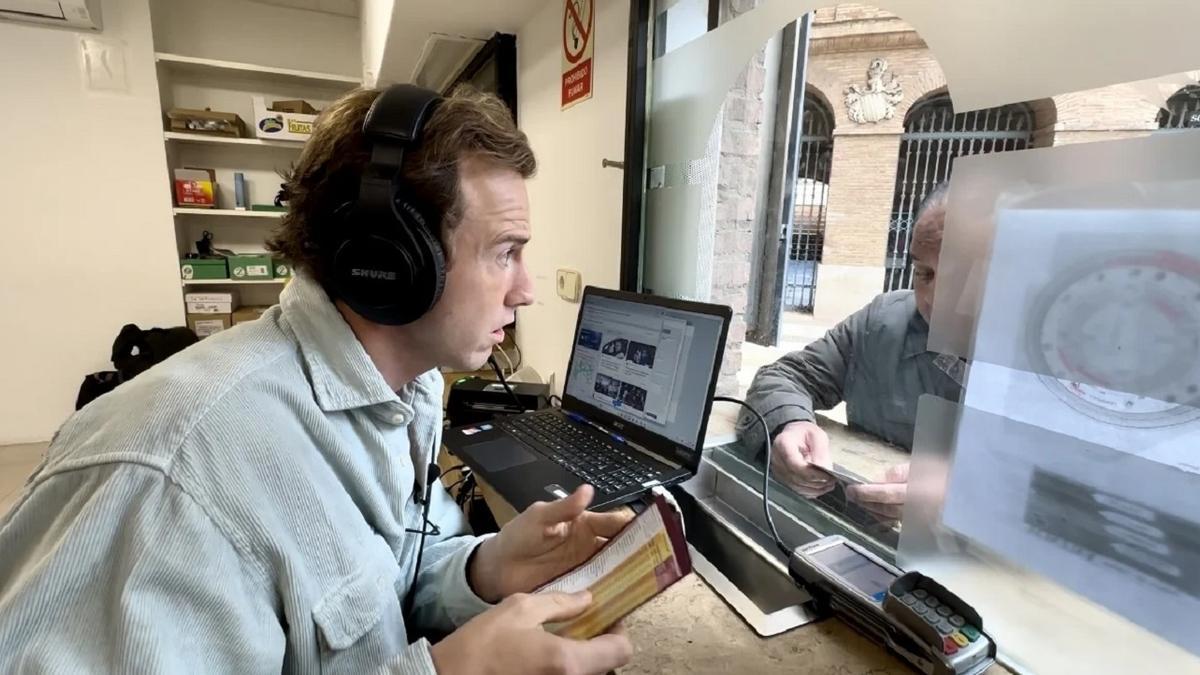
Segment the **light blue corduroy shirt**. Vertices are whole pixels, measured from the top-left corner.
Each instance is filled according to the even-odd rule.
[[[284,290],[280,303],[258,320],[212,336],[93,402],[65,423],[13,509],[0,520],[0,672],[433,673],[427,641],[408,644],[401,605],[410,585],[420,535],[404,531],[422,527],[420,506],[414,502],[414,464],[421,484],[430,455],[440,444],[443,379],[432,370],[397,392],[391,390],[321,287],[300,275]],[[430,518],[442,532],[427,539],[411,623],[424,630],[448,632],[489,607],[468,586],[465,567],[476,544],[460,511],[439,483],[434,487]]]

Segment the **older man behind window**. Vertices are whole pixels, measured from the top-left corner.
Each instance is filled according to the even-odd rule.
[[[804,496],[818,496],[833,487],[826,473],[812,467],[832,465],[828,436],[815,422],[814,410],[828,410],[845,401],[849,426],[911,451],[919,397],[927,393],[957,401],[962,394],[961,381],[926,347],[947,201],[947,184],[941,184],[929,194],[919,210],[910,248],[915,288],[882,294],[826,333],[824,337],[758,370],[747,395],[748,403],[763,414],[772,433],[772,471],[777,478]],[[890,518],[899,518],[907,484],[908,464],[889,468],[883,483],[853,487],[849,495],[869,510]],[[748,413],[739,419],[738,427],[746,451],[757,461],[763,456],[762,431]]]

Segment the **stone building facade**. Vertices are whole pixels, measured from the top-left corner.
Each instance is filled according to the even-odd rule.
[[[855,311],[883,290],[889,227],[897,185],[897,168],[907,114],[919,103],[946,93],[946,81],[936,58],[915,29],[896,16],[865,4],[843,4],[816,11],[813,19],[806,76],[808,100],[826,107],[833,120],[830,172],[826,194],[823,250],[818,267],[813,313],[816,322],[831,326]],[[768,47],[763,45],[728,93],[718,124],[720,138],[711,301],[730,305],[735,311],[720,381],[721,391],[734,390],[746,331],[745,312],[751,300],[755,229],[762,227],[764,208],[763,152],[770,152],[772,116],[768,106],[777,83],[770,80]],[[1157,128],[1161,101],[1154,102],[1135,86],[1119,85],[1027,102],[1033,118],[1032,147],[1124,138],[1145,134]],[[862,122],[853,121],[846,94],[852,84],[862,90],[870,87],[868,70],[877,58],[886,61],[886,79],[894,78],[902,92],[888,118]],[[722,23],[756,7],[757,0],[721,0]]]
[[[843,4],[815,12],[807,76],[808,91],[830,107],[835,122],[822,263],[819,268],[814,313],[819,322],[836,323],[882,291],[888,230],[896,187],[899,151],[907,114],[923,99],[946,91],[946,81],[936,58],[913,28],[896,16],[865,4]],[[1028,102],[1034,116],[1033,147],[1138,136],[1158,128],[1157,116],[1161,107],[1130,86],[1119,85]],[[859,124],[851,121],[843,93],[852,83],[862,86],[872,59],[885,58],[889,69],[904,91],[891,119]]]

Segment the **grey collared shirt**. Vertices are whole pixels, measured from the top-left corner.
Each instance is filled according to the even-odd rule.
[[[791,421],[814,421],[813,411],[830,409],[845,400],[848,425],[906,449],[912,448],[918,400],[925,393],[956,401],[961,398],[961,383],[951,374],[954,369],[936,365],[937,354],[927,351],[928,325],[918,312],[913,291],[898,291],[882,294],[802,350],[790,353],[757,372],[745,400],[764,416],[772,433]],[[739,417],[738,426],[747,453],[758,459],[764,450],[761,427],[747,412]]]
[[[0,520],[0,672],[430,673],[434,670],[426,640],[408,644],[406,623],[427,631],[448,632],[489,607],[468,586],[465,567],[476,544],[462,514],[440,484],[434,486],[430,518],[442,532],[427,539],[412,616],[402,616],[402,601],[410,586],[419,537],[405,528],[421,529],[421,507],[413,501],[431,454],[440,444],[443,379],[433,370],[394,393],[321,288],[309,279],[298,275],[264,317],[204,340],[85,407],[65,423],[13,509]]]

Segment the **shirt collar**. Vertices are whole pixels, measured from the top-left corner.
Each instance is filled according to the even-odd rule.
[[[311,385],[319,407],[326,412],[345,410],[386,404],[381,412],[390,422],[401,423],[411,420],[414,414],[413,403],[418,392],[429,388],[428,378],[438,376],[436,370],[425,373],[396,392],[391,389],[341,314],[320,285],[302,272],[297,272],[282,293],[280,300],[282,315],[294,332],[303,358],[308,368]]]

